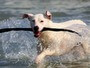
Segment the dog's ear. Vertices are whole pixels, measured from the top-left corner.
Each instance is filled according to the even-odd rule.
[[[32,14],[23,14],[22,18],[24,19],[25,18],[30,18],[34,15]]]
[[[52,14],[48,11],[46,11],[45,15],[47,19],[51,20],[52,18]]]

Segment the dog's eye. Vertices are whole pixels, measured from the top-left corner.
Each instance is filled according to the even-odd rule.
[[[44,22],[42,19],[40,22]]]
[[[32,22],[35,22],[35,20],[32,20]]]

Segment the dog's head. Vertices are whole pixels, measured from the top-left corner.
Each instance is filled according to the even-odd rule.
[[[48,23],[52,18],[52,16],[50,12],[48,11],[47,10],[45,14],[35,14],[37,15],[30,14],[25,14],[24,13],[23,18],[28,18],[30,22],[31,26],[32,29],[35,35],[35,37],[39,37],[41,32],[43,29]]]

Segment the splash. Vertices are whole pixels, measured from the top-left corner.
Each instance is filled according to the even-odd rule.
[[[0,61],[1,64],[5,63],[3,64],[7,63],[6,64],[10,63],[14,64],[15,63],[20,63],[20,62],[24,64],[27,64],[29,62],[33,62],[37,54],[36,53],[36,49],[37,39],[33,37],[33,36],[32,32],[26,32],[22,31],[18,32],[12,31],[10,32],[8,32],[0,34],[0,57],[2,58],[1,62]],[[0,28],[30,28],[30,25],[28,20],[26,19],[22,20],[24,19],[18,19],[13,17],[13,18],[8,19],[6,20],[0,21]],[[4,59],[4,62],[2,62],[3,61]]]
[[[18,32],[14,31],[10,31],[12,32],[0,33],[0,65],[13,65],[11,64],[16,65],[31,65],[35,66],[34,63],[35,58],[37,54],[36,49],[36,45],[38,42],[38,40],[37,39],[33,37],[33,33],[32,32],[22,31]],[[28,20],[26,19],[18,19],[14,17],[9,19],[1,21],[0,22],[0,29],[5,28],[30,28],[30,24]],[[63,56],[52,57],[48,57],[48,60],[46,57],[46,61],[50,62],[51,63],[47,63],[45,64],[49,67],[52,67],[54,63],[54,67],[58,65],[57,64],[61,66],[60,63],[57,63],[62,61],[64,60],[66,61],[67,60],[71,61],[76,59],[73,59],[76,57],[72,56],[72,53],[68,53],[70,54],[67,54]],[[87,43],[88,42],[90,42],[89,40],[90,40],[88,37],[90,37],[90,33],[88,36],[88,30],[85,29],[81,34],[82,34],[86,37],[83,38],[86,39]],[[78,32],[78,29],[77,30]],[[88,38],[88,41],[87,40]]]

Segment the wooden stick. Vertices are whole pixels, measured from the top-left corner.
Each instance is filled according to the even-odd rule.
[[[0,29],[0,33],[2,33],[12,31],[32,31],[32,29],[30,28],[2,28],[4,29]]]
[[[2,33],[12,31],[32,31],[32,28],[2,28],[4,29],[0,29],[0,33]],[[80,35],[78,36],[82,36],[77,32],[72,30],[67,29],[63,29],[53,28],[46,28],[46,27],[41,31],[62,31],[74,33]]]
[[[62,31],[74,33],[80,35],[78,36],[82,36],[77,32],[69,29],[59,28],[61,29],[57,28],[45,28],[41,31],[49,31],[47,30],[52,31]]]

